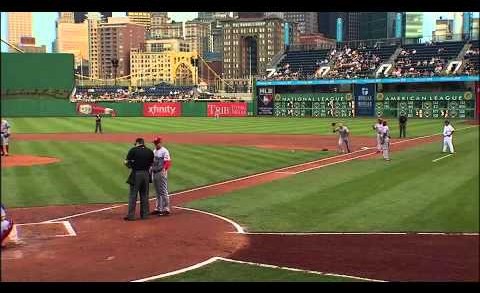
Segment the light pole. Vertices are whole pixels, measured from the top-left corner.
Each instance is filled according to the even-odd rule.
[[[117,75],[117,69],[119,64],[119,60],[115,58],[114,58],[110,60],[112,61],[111,62],[114,69],[114,84],[116,87],[117,83],[116,79]]]

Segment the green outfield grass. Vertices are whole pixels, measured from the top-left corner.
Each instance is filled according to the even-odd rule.
[[[424,145],[392,154],[392,162],[386,162],[379,158],[368,160],[357,160],[302,173],[285,179],[230,193],[223,196],[191,202],[188,206],[222,215],[235,220],[250,231],[288,231],[307,232],[328,231],[377,232],[390,231],[422,231],[479,232],[479,128],[473,128],[455,133],[454,143],[457,153],[452,157],[448,157],[435,163],[431,161],[441,156],[441,142]]]
[[[200,268],[177,275],[154,280],[157,282],[283,282],[358,282],[358,279],[322,275],[304,272],[299,272],[276,268],[263,267],[247,264],[233,263],[219,260]]]
[[[58,204],[102,203],[124,202],[127,200],[128,186],[125,182],[128,176],[129,170],[123,165],[123,161],[131,144],[117,143],[58,142],[40,141],[13,141],[11,145],[11,153],[16,154],[26,154],[42,156],[51,156],[60,158],[62,162],[49,165],[25,167],[2,168],[1,182],[2,202],[10,207],[39,206]],[[277,168],[324,157],[332,153],[326,152],[318,152],[270,150],[267,151],[252,147],[229,147],[168,144],[173,162],[172,170],[169,175],[169,188],[170,192],[182,190]]]
[[[372,135],[373,131],[371,127],[376,120],[372,118],[338,119],[292,118],[266,118],[260,117],[238,118],[224,118],[217,120],[212,118],[198,117],[160,118],[129,117],[104,117],[103,122],[104,131],[108,133],[189,133],[193,132],[214,133],[248,133],[271,134],[308,134],[331,135],[331,122],[342,122],[346,124],[354,135]],[[14,133],[48,133],[93,132],[95,127],[94,117],[72,117],[70,118],[9,118]],[[441,132],[443,128],[443,120],[410,119],[408,123],[407,130],[407,136],[420,136]],[[391,132],[394,137],[398,136],[398,124],[396,118],[389,119]],[[459,120],[453,122],[454,127],[462,127],[463,121]]]

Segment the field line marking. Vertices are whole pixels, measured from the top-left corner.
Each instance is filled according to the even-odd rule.
[[[63,225],[64,225],[66,229],[69,234],[69,236],[77,236],[77,235],[70,222],[68,221],[63,221]]]
[[[186,193],[226,184],[260,176],[267,174],[273,173],[284,170],[298,167],[319,162],[322,161],[346,156],[361,152],[364,152],[369,149],[374,149],[377,147],[369,147],[371,148],[356,151],[349,153],[320,159],[295,165],[284,167],[277,169],[259,173],[254,174],[243,177],[238,178],[212,184],[199,187],[178,192],[170,194],[170,196],[175,196]],[[89,214],[114,209],[129,205],[127,204],[122,204],[109,207],[76,214],[59,218],[43,221],[44,222],[54,222],[68,219]],[[431,137],[443,134],[441,133],[431,135],[423,136],[412,138],[390,143],[392,144],[396,144]],[[477,126],[471,126],[455,130],[460,131],[472,128],[479,127]],[[155,199],[154,197],[149,199],[150,201]]]
[[[350,161],[360,158],[376,154],[376,152],[372,152],[367,154],[361,155],[346,159],[330,163],[323,165],[313,167],[298,171],[293,174],[298,174],[309,171],[326,167],[333,165]]]
[[[184,207],[174,206],[174,208],[191,211],[201,213],[218,218],[223,220],[231,224],[235,227],[237,233],[244,234],[245,234],[245,230],[239,224],[232,220],[222,216],[208,212],[200,210],[189,208]]]
[[[296,174],[296,172],[284,171],[278,171],[274,173],[281,174],[290,174],[291,175]]]
[[[452,156],[454,154],[449,153],[451,154],[446,155],[436,159],[432,160],[432,162],[436,162],[445,158]]]
[[[170,272],[158,275],[140,279],[131,281],[132,282],[144,282],[162,278],[179,274],[202,267],[218,260],[220,259],[217,257],[213,257],[204,261],[188,267]]]
[[[479,236],[479,233],[461,232],[246,232],[242,234],[251,235],[279,235],[286,236],[290,235],[294,236],[327,235],[430,235],[453,236]]]
[[[279,266],[254,262],[242,261],[227,258],[219,257],[218,258],[218,259],[224,261],[233,263],[246,264],[261,267],[272,268],[305,273],[312,274],[327,276],[331,276],[348,278],[367,281],[376,282],[386,282],[388,281],[366,278],[353,276],[340,274],[328,273],[310,270],[306,270],[288,267]]]

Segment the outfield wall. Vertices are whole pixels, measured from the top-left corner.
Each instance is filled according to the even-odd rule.
[[[123,117],[213,117],[217,108],[219,108],[220,116],[227,117],[239,117],[252,116],[254,112],[254,107],[253,102],[186,102],[182,103],[178,102],[154,103],[127,103],[102,102],[93,104],[101,107],[113,109],[116,116]],[[77,111],[77,103],[73,103],[65,100],[28,98],[2,99],[1,103],[1,115],[4,117],[66,117],[85,116]],[[84,105],[90,103],[80,103]]]
[[[18,98],[22,99],[22,92],[28,93],[28,97],[32,98],[45,96],[48,91],[65,93],[61,98],[67,99],[74,87],[75,82],[74,77],[74,54],[61,54],[57,53],[53,54],[37,53],[1,53],[1,91],[2,99],[9,98]]]

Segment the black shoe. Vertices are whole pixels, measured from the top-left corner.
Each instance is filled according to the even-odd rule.
[[[133,221],[136,219],[132,218],[131,218],[127,216],[126,215],[123,219],[126,221]]]
[[[151,212],[150,215],[157,215],[161,214],[161,212],[157,210],[155,210]]]

